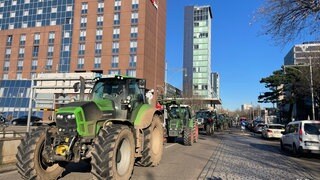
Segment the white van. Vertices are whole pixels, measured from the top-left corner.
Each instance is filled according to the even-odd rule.
[[[304,120],[302,121],[294,121],[289,123],[286,127],[284,132],[282,132],[282,136],[280,142],[281,150],[288,149],[292,151],[294,155],[298,155],[302,153],[320,153],[320,121],[316,120]]]

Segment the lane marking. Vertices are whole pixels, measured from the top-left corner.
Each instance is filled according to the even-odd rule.
[[[164,147],[167,148],[168,148],[173,146],[177,144],[172,144]]]

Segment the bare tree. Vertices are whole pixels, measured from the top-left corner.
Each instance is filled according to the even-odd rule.
[[[263,27],[263,33],[269,35],[278,43],[286,44],[287,43],[306,33],[309,35],[315,35],[319,33],[320,14],[320,0],[265,0],[264,4],[258,11],[257,16],[264,19],[265,23]]]

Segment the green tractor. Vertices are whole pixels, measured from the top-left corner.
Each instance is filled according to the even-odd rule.
[[[162,113],[147,103],[145,95],[145,80],[130,77],[118,76],[97,78],[92,89],[90,101],[84,101],[72,102],[57,110],[55,123],[41,127],[27,134],[18,147],[17,160],[17,170],[24,179],[58,179],[62,174],[68,162],[77,163],[82,160],[91,162],[91,172],[94,179],[130,179],[135,164],[142,166],[157,166],[162,158],[163,150],[163,122]],[[83,96],[84,88],[80,88],[80,97]]]
[[[190,106],[181,104],[173,100],[165,100],[162,102],[165,107],[164,109],[165,119],[165,136],[167,137],[167,141],[175,142],[177,137],[182,137],[184,145],[190,146],[194,144],[193,143],[198,141],[198,125],[195,120],[192,116],[191,113]]]

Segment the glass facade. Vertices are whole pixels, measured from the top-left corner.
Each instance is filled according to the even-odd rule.
[[[27,115],[28,113],[29,98],[31,89],[31,80],[0,80],[0,113],[4,114],[5,117],[10,117],[9,119],[14,118],[21,117],[19,116]],[[34,112],[37,114],[32,114],[37,116],[42,117],[42,112]]]
[[[73,18],[73,14],[74,0],[62,0],[50,1],[52,0],[41,1],[37,0],[23,1],[0,0],[0,30],[18,29],[25,28],[42,27],[46,26],[59,25],[62,27],[61,46],[59,68],[59,72],[69,72],[71,55],[70,51],[65,51],[65,46],[71,47],[72,39]],[[69,32],[70,36],[66,37],[62,35]]]
[[[184,91],[187,96],[213,97],[211,81],[211,21],[212,17],[211,12],[211,8],[208,6],[203,6],[199,7],[193,6],[189,6],[185,8],[185,15],[184,54],[184,68],[187,72],[186,71],[187,76],[183,75],[184,81]],[[192,76],[191,80],[186,80],[191,78]]]

